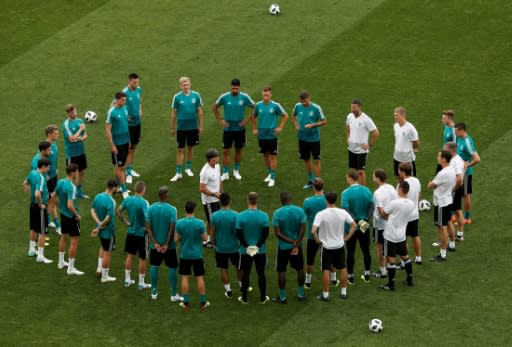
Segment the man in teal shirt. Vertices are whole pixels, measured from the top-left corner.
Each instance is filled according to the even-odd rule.
[[[200,305],[202,310],[207,309],[211,304],[207,301],[205,284],[204,279],[205,270],[202,252],[202,242],[207,239],[206,225],[203,221],[195,217],[194,214],[196,203],[192,201],[187,201],[185,205],[186,216],[177,221],[175,238],[176,242],[181,242],[179,266],[179,273],[182,275],[181,288],[183,300],[179,305],[185,310],[190,310],[189,289],[189,278],[193,271],[197,284],[197,289],[199,293]]]
[[[142,103],[140,81],[139,77],[135,72],[128,75],[128,85],[121,91],[125,93],[127,98],[126,105],[128,113],[128,126],[130,137],[130,146],[128,155],[126,161],[126,180],[130,185],[132,182],[132,177],[140,177],[140,174],[135,171],[132,166],[136,148],[141,138],[141,119],[143,114],[142,109]]]
[[[60,222],[57,213],[56,206],[56,202],[54,198],[52,198],[52,194],[55,190],[57,184],[58,176],[58,150],[57,141],[59,137],[59,129],[57,125],[50,124],[45,129],[46,141],[50,143],[51,152],[48,158],[51,164],[50,169],[48,173],[48,177],[47,184],[50,197],[48,205],[48,210],[50,215],[52,219],[49,224],[49,227],[55,228],[57,233],[60,234],[61,230]]]
[[[305,232],[306,216],[303,209],[297,206],[292,204],[292,198],[290,192],[284,191],[280,195],[282,207],[276,210],[273,215],[273,223],[274,231],[278,239],[278,249],[276,269],[278,273],[279,296],[273,299],[274,302],[287,304],[286,283],[286,268],[289,261],[291,267],[297,271],[298,293],[299,302],[305,300],[304,285],[304,272],[303,267],[304,263],[302,249],[302,242]]]

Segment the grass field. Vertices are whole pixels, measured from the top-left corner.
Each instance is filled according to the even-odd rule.
[[[267,2],[214,1],[196,2],[64,1],[50,0],[42,3],[2,1],[0,17],[0,91],[2,153],[0,157],[0,220],[4,221],[0,245],[2,290],[0,332],[0,345],[120,345],[241,346],[327,345],[510,346],[509,326],[512,301],[508,292],[512,217],[506,208],[512,205],[509,177],[512,134],[508,100],[512,92],[511,36],[512,4],[507,1],[460,0],[436,1],[346,0],[280,1],[282,15],[276,17],[266,14]],[[360,281],[349,288],[349,300],[320,303],[313,298],[321,288],[317,271],[307,303],[290,302],[287,306],[257,306],[255,296],[247,307],[225,299],[211,250],[205,252],[207,293],[212,306],[206,313],[195,307],[188,314],[166,299],[165,271],[160,270],[160,300],[151,301],[148,293],[122,287],[123,262],[122,241],[114,254],[111,272],[119,281],[102,286],[94,274],[98,241],[87,236],[94,224],[88,214],[91,201],[80,200],[84,232],[78,252],[77,267],[87,273],[81,277],[69,277],[53,265],[43,266],[26,257],[28,229],[27,199],[21,185],[46,125],[64,121],[64,104],[75,103],[80,113],[93,109],[99,116],[99,122],[88,127],[87,153],[89,161],[85,189],[90,196],[99,193],[112,173],[103,122],[107,108],[115,92],[124,86],[128,72],[140,74],[144,104],[143,136],[135,165],[148,185],[147,199],[153,203],[158,185],[167,184],[175,169],[175,144],[168,134],[169,105],[181,75],[192,77],[192,89],[199,91],[205,104],[205,130],[192,167],[198,174],[207,148],[221,146],[221,131],[209,107],[235,77],[241,78],[243,90],[259,101],[261,85],[271,84],[276,99],[290,113],[301,89],[309,90],[314,101],[321,105],[330,123],[322,129],[322,175],[329,190],[345,189],[346,157],[344,123],[351,98],[360,97],[382,133],[370,156],[367,173],[380,166],[391,172],[393,108],[402,104],[408,109],[409,119],[419,131],[421,146],[417,161],[425,197],[431,198],[426,186],[435,169],[435,154],[441,143],[440,110],[454,107],[457,119],[466,121],[483,162],[475,169],[474,218],[466,233],[466,240],[444,265],[427,263],[415,267],[415,286],[388,293],[378,291],[379,279],[365,285]],[[281,137],[276,188],[267,188],[262,181],[266,173],[253,136],[249,140],[241,170],[244,180],[225,182],[225,189],[234,195],[234,209],[245,209],[245,193],[253,189],[261,195],[260,207],[270,214],[279,206],[279,191],[290,190],[297,205],[310,193],[302,190],[305,178],[302,162],[298,160],[293,126],[289,123]],[[170,185],[172,202],[183,216],[183,204],[190,196],[199,201],[198,177]],[[424,214],[420,224],[425,261],[438,251],[429,246],[436,237],[431,214]],[[276,240],[274,234],[268,239],[270,267],[267,274],[269,295],[277,294],[277,274],[273,271]],[[385,330],[377,335],[369,333],[366,323],[374,317],[384,320]],[[57,260],[57,237],[53,232],[46,256]],[[294,274],[288,273],[288,296],[295,294]],[[60,173],[64,172],[63,144],[60,140]],[[356,276],[362,272],[362,259],[357,257]],[[118,239],[123,241],[126,229],[118,226]],[[192,303],[198,300],[193,288]]]

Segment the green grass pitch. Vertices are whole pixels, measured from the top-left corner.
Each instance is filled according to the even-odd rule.
[[[512,217],[506,208],[512,205],[509,178],[512,134],[508,103],[512,92],[511,36],[512,5],[509,1],[455,0],[280,1],[281,16],[267,14],[269,2],[255,1],[78,1],[49,0],[44,2],[2,0],[0,18],[0,136],[1,140],[0,173],[1,266],[0,345],[45,345],[314,346],[333,345],[510,346],[510,250]],[[77,267],[87,273],[81,277],[68,277],[53,264],[45,267],[26,257],[28,229],[28,199],[21,186],[46,124],[63,122],[65,103],[76,103],[80,114],[91,109],[99,114],[99,122],[88,127],[87,153],[89,161],[85,189],[90,196],[99,193],[113,173],[103,122],[109,104],[115,92],[124,86],[129,72],[140,74],[144,107],[143,136],[134,165],[148,184],[147,200],[154,202],[157,186],[169,183],[172,202],[183,216],[183,202],[191,197],[199,201],[197,177],[174,184],[167,182],[175,170],[175,144],[168,134],[171,96],[178,90],[178,77],[185,75],[192,78],[192,89],[199,91],[205,104],[205,131],[192,166],[199,173],[207,147],[221,147],[221,131],[209,107],[220,94],[228,90],[231,78],[240,77],[243,90],[259,101],[261,85],[271,84],[274,98],[290,113],[301,89],[309,89],[313,100],[322,106],[330,124],[322,129],[322,173],[327,189],[341,191],[346,187],[344,176],[347,168],[344,123],[352,97],[362,98],[365,110],[374,120],[382,133],[369,158],[367,174],[377,167],[392,170],[392,108],[402,105],[408,109],[409,119],[419,130],[421,145],[417,161],[424,198],[432,198],[425,186],[435,169],[435,154],[441,143],[440,110],[454,107],[457,119],[466,121],[483,162],[475,168],[474,220],[463,242],[445,264],[430,264],[427,259],[438,251],[429,245],[437,237],[430,213],[424,214],[420,225],[425,263],[415,267],[415,286],[387,294],[378,290],[379,279],[365,285],[359,281],[349,288],[349,300],[322,304],[313,298],[320,291],[319,270],[315,272],[308,302],[295,302],[295,274],[288,272],[289,305],[257,305],[254,293],[247,306],[225,299],[212,252],[205,250],[207,295],[212,305],[208,312],[200,312],[194,285],[191,300],[195,306],[187,314],[166,298],[165,271],[161,271],[159,300],[151,301],[149,293],[122,287],[124,254],[121,250],[126,229],[118,225],[118,250],[114,253],[111,272],[119,281],[102,286],[94,275],[98,242],[87,235],[93,224],[89,215],[90,201],[80,201],[83,234],[78,250]],[[225,189],[233,194],[235,210],[245,209],[245,193],[253,189],[261,195],[260,208],[270,213],[279,206],[278,192],[289,189],[298,205],[310,193],[301,190],[306,178],[302,162],[298,160],[295,136],[291,120],[281,136],[276,188],[267,188],[262,181],[265,173],[255,138],[250,136],[241,170],[244,180],[225,182]],[[277,294],[277,274],[273,271],[276,239],[269,235],[268,295]],[[371,318],[381,318],[385,327],[381,334],[371,334],[366,325]],[[53,232],[46,256],[57,259],[57,237]],[[60,174],[64,173],[63,144],[60,140]],[[362,272],[362,258],[356,258],[356,275]]]

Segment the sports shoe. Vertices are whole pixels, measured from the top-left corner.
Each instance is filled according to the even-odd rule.
[[[271,179],[272,178],[271,174],[268,174],[264,180],[264,182],[269,182]]]
[[[281,299],[280,297],[273,297],[272,300],[272,302],[279,304],[288,304],[287,299],[288,298],[286,298],[282,300]]]
[[[390,287],[390,286],[386,284],[387,285],[382,285],[379,287],[383,290],[388,291],[394,291],[395,289],[394,287]]]
[[[298,295],[297,298],[299,302],[301,302],[306,301],[307,297],[306,295]]]
[[[55,230],[55,231],[60,237],[62,235],[62,231],[61,227],[57,227]]]
[[[430,261],[433,262],[444,262],[446,261],[446,257],[443,258],[439,253],[438,255],[435,255],[437,256],[431,258]]]
[[[70,275],[76,275],[81,276],[79,275],[84,275],[84,272],[77,270],[79,269],[73,268],[69,269],[68,267],[67,274]]]
[[[69,263],[68,265],[68,262],[64,261],[63,262],[59,262],[57,266],[59,270],[60,269],[63,269],[64,267],[68,267]]]
[[[206,241],[204,242],[203,243],[203,247],[209,248],[213,248],[215,247],[212,241]]]
[[[116,193],[122,193],[123,191],[123,187],[119,186],[116,191]],[[132,191],[130,189],[126,189],[126,192],[129,193]]]
[[[151,284],[147,283],[141,283],[143,284],[138,284],[138,288],[139,290],[143,290],[146,289],[151,288]]]
[[[230,173],[226,172],[222,174],[221,177],[221,181],[229,180],[229,174]]]
[[[186,169],[185,172],[187,176],[192,177],[194,176],[194,173],[190,170],[192,169]]]
[[[365,274],[361,275],[361,279],[366,283],[370,283],[370,277],[369,273],[368,275],[363,275]]]
[[[38,256],[36,259],[36,262],[39,263],[48,264],[53,263],[53,260],[51,260],[43,256],[43,257]]]
[[[263,305],[269,302],[270,300],[269,296],[265,296],[265,297],[262,301],[261,298],[259,304]]]
[[[318,294],[317,299],[324,302],[329,302],[329,297],[324,297],[322,293],[321,295],[319,295]]]
[[[239,302],[245,305],[249,303],[248,302],[243,300],[243,297],[241,296],[239,296],[238,299]]]
[[[183,302],[183,297],[178,294],[175,295],[170,297],[171,302]]]
[[[133,180],[132,175],[127,175],[126,178],[126,183],[128,184],[132,184],[133,182]]]
[[[415,264],[420,265],[422,264],[422,260],[419,260],[415,259]]]
[[[340,299],[344,300],[348,298],[347,294],[341,294],[340,292]]]
[[[380,272],[376,272],[372,275],[374,275],[374,277],[379,278],[387,278],[387,273],[385,274],[379,271]]]
[[[304,283],[304,284],[305,289],[309,289],[307,290],[311,289],[311,283]]]
[[[454,247],[448,247],[447,250],[451,252],[456,252],[456,248]]]
[[[173,182],[175,182],[181,179],[182,178],[182,174],[181,173],[177,173],[168,181]]]
[[[303,187],[303,189],[311,189],[313,187],[313,183],[312,181],[308,181]]]
[[[126,191],[127,192],[123,192],[122,195],[123,199],[127,199],[129,197],[129,193]]]
[[[240,180],[242,179],[242,177],[239,172],[238,170],[234,170],[233,173],[233,177],[234,175],[235,179]]]
[[[131,176],[135,177],[139,177],[142,176],[138,173],[132,168],[131,171]]]
[[[28,251],[27,256],[29,257],[33,257],[37,255],[37,252],[34,250],[30,250],[32,251]]]
[[[472,224],[472,222],[471,218],[467,218],[467,220],[466,218],[464,224],[469,224],[467,225]]]
[[[185,311],[189,311],[190,309],[190,305],[189,303],[181,302],[180,301],[179,306],[182,307]]]
[[[348,280],[349,284],[354,284],[355,282],[353,275],[352,277],[348,277]]]
[[[456,241],[464,241],[464,235],[456,235],[455,238]]]
[[[403,284],[409,286],[413,286],[413,282],[412,278],[408,278],[408,279],[402,281]]]
[[[102,277],[101,279],[101,283],[104,283],[116,281],[116,278],[115,277],[107,276],[106,277]]]
[[[53,222],[49,222],[48,227],[51,228],[56,228],[56,224],[52,221]]]
[[[157,293],[156,289],[155,289],[151,291],[151,298],[152,300],[156,300],[158,297],[158,291]]]
[[[207,309],[210,305],[210,303],[211,302],[207,301],[200,304],[201,311],[202,309],[203,311]]]
[[[226,291],[225,290],[224,295],[227,299],[231,299],[233,296],[233,295],[232,291]]]
[[[338,280],[333,280],[335,281],[331,281],[331,285],[335,287],[338,287],[340,285],[340,281]],[[353,278],[352,279],[353,281]]]
[[[124,287],[128,287],[135,283],[135,281],[133,280],[126,281],[125,279],[124,283]]]
[[[434,242],[432,244],[433,247],[440,247],[440,241],[439,240]]]
[[[90,197],[86,194],[83,192],[77,192],[76,195],[77,198],[84,199],[89,199]]]
[[[268,182],[268,187],[272,187],[275,186],[275,181],[274,179],[270,179]]]
[[[101,268],[97,268],[96,271],[96,276],[99,277],[102,275]]]

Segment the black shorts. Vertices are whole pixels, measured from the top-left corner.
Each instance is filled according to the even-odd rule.
[[[241,263],[241,259],[240,252],[228,253],[222,253],[216,252],[215,254],[216,264],[217,268],[224,269],[228,269],[229,263],[229,262],[238,269],[240,268]]]
[[[204,204],[203,205],[204,211],[207,222],[210,223],[210,219],[214,212],[220,210],[220,202],[218,201],[210,203]]]
[[[118,151],[117,155],[113,153],[111,153],[112,160],[112,164],[118,167],[125,167],[127,157],[128,155],[130,143],[120,145],[116,145],[117,151]]]
[[[48,214],[46,208],[40,208],[38,204],[31,203],[29,213],[29,222],[30,230],[40,234],[48,234]]]
[[[99,237],[102,249],[107,252],[112,252],[115,248],[115,237],[109,238],[107,239]]]
[[[61,228],[62,234],[69,234],[69,236],[74,237],[79,237],[80,235],[80,222],[73,217],[68,217],[64,215],[61,212],[60,216],[61,224]]]
[[[447,226],[449,221],[451,217],[451,209],[450,205],[444,207],[434,206],[434,224],[439,227],[440,226]]]
[[[395,255],[404,256],[408,255],[407,243],[405,240],[401,242],[395,243],[385,239],[384,244],[384,255],[387,257],[391,257],[393,258],[397,256]]]
[[[454,212],[462,209],[462,200],[464,193],[464,185],[462,185],[454,192],[453,197],[453,201],[451,205],[450,206],[452,211]]]
[[[383,229],[379,229],[373,228],[373,241],[379,244],[383,244],[384,243],[384,239],[383,234],[384,230]]]
[[[354,153],[350,151],[348,151],[348,158],[349,168],[351,168],[359,170],[364,170],[366,166],[367,159],[368,153]]]
[[[199,277],[197,276],[202,276],[206,273],[205,272],[204,262],[202,258],[198,259],[186,259],[180,258],[179,263],[179,274],[182,275],[192,275],[192,271],[193,269],[194,276]]]
[[[178,266],[178,262],[177,253],[175,248],[172,249],[169,249],[164,253],[159,252],[155,249],[151,249],[150,252],[150,264],[154,266],[160,266],[163,260],[168,268],[177,268]]]
[[[178,148],[183,148],[186,146],[192,147],[198,145],[199,143],[199,131],[198,129],[195,129],[191,130],[178,130],[177,133],[177,144]]]
[[[399,177],[398,168],[398,167],[401,162],[398,161],[394,159],[394,172],[395,176]],[[417,173],[416,169],[416,165],[415,161],[410,162],[410,163],[412,166],[412,171],[411,176],[413,176],[415,177]]]
[[[129,128],[130,140],[130,144],[132,145],[136,145],[140,142],[141,134],[141,125],[139,124],[137,125],[129,125],[128,130]]]
[[[419,221],[417,218],[416,220],[410,221],[408,223],[406,227],[406,236],[413,237],[418,237],[419,235]]]
[[[73,157],[67,158],[66,163],[68,165],[72,163],[77,165],[78,166],[78,170],[81,171],[85,170],[87,167],[87,159],[85,154],[81,154],[81,155]]]
[[[320,160],[320,141],[310,142],[304,141],[299,139],[298,146],[299,144],[299,158],[303,160],[309,160],[312,156],[314,160]]]
[[[258,141],[260,149],[260,153],[265,154],[277,155],[278,153],[278,148],[277,139],[259,139]]]
[[[49,194],[53,193],[55,190],[57,183],[58,177],[56,176],[48,180],[47,181],[47,186]]]
[[[307,247],[306,251],[307,251],[306,259],[306,263],[309,267],[310,266],[314,265],[314,261],[319,248],[320,248],[320,244],[318,244],[315,240],[311,239],[307,239]]]
[[[344,247],[337,249],[326,249],[322,247],[321,250],[321,267],[322,271],[329,270],[333,267],[338,270],[346,268],[345,259],[345,252]]]
[[[126,238],[125,247],[125,252],[132,255],[138,255],[140,259],[146,259],[148,252],[148,239],[147,234],[144,236],[138,236],[130,234],[127,234]]]
[[[469,175],[465,174],[463,180],[463,186],[464,188],[463,195],[467,195],[472,194],[472,175]]]
[[[277,260],[276,261],[276,272],[286,272],[288,262],[290,262],[290,266],[294,269],[298,271],[303,270],[304,264],[303,253],[300,247],[297,255],[291,255],[292,249],[284,250],[278,249],[276,256]]]
[[[234,144],[235,148],[239,149],[245,147],[246,145],[246,131],[244,128],[243,130],[233,131],[224,131],[223,134],[223,149],[227,149],[232,148],[234,142]]]

